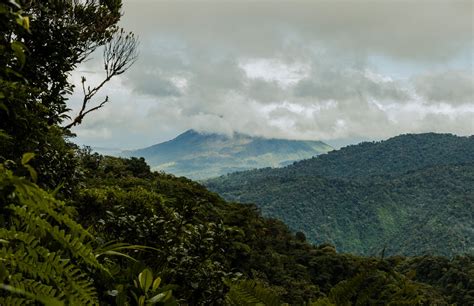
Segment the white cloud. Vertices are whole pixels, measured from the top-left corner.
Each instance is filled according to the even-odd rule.
[[[279,85],[285,88],[295,84],[301,80],[308,76],[309,67],[303,63],[296,63],[288,64],[278,59],[267,59],[264,58],[260,59],[251,59],[243,60],[238,66],[245,71],[247,78],[251,79],[259,79],[268,82],[275,82]]]

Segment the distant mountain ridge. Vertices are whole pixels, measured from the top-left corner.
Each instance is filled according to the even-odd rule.
[[[308,239],[314,243],[330,242],[341,251],[369,255],[374,255],[385,249],[385,255],[401,254],[408,255],[434,254],[452,256],[462,253],[474,254],[474,137],[460,137],[448,134],[437,134],[429,133],[401,135],[381,142],[368,142],[350,146],[310,159],[301,161],[280,169],[264,169],[241,172],[206,181],[206,186],[231,201],[257,204],[264,215],[281,219],[294,230],[304,232]]]
[[[233,172],[266,167],[279,167],[287,165],[299,160],[306,159],[330,151],[332,147],[320,141],[308,141],[277,139],[269,139],[261,137],[253,137],[245,134],[235,133],[231,136],[211,133],[201,133],[194,130],[188,130],[171,140],[145,148],[131,151],[125,151],[120,154],[127,157],[144,157],[154,170],[160,170],[180,176],[184,176],[194,179],[202,179],[214,177]]]
[[[407,134],[394,137],[384,141],[374,142],[363,142],[359,144],[345,147],[326,155],[314,158],[310,161],[303,160],[294,165],[294,169],[308,174],[339,178],[363,178],[376,175],[388,175],[392,176],[419,169],[436,165],[441,165],[474,162],[474,136],[462,137],[449,134],[423,133],[425,134]]]

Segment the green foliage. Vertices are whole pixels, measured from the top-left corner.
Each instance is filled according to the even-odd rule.
[[[81,222],[86,226],[93,226],[94,233],[106,241],[110,240],[125,241],[130,243],[149,246],[157,249],[152,255],[148,252],[142,252],[133,256],[155,271],[159,271],[164,283],[179,284],[180,290],[175,292],[177,298],[202,304],[217,303],[223,299],[226,288],[221,279],[232,274],[225,259],[229,233],[233,230],[223,224],[221,218],[212,217],[213,203],[218,198],[214,196],[209,197],[210,193],[195,183],[187,180],[178,180],[165,175],[153,174],[143,166],[136,167],[137,162],[142,163],[139,159],[123,159],[97,156],[83,152],[83,172],[92,176],[86,181],[86,185],[77,195],[75,202]]]
[[[474,217],[469,198],[473,198],[474,164],[474,137],[462,137],[438,134],[404,135],[380,143],[365,143],[336,151],[280,169],[265,169],[233,174],[207,181],[206,185],[229,200],[243,202],[256,203],[264,215],[281,219],[294,230],[303,232],[309,241],[317,244],[327,242],[335,245],[339,251],[370,255],[377,255],[385,248],[385,255],[403,254],[408,255],[433,254],[449,256],[473,252],[474,234]]]
[[[158,251],[148,247],[115,242],[101,243],[73,219],[72,210],[62,202],[55,199],[53,195],[41,189],[27,179],[16,176],[0,164],[0,202],[4,213],[2,214],[3,226],[0,230],[0,259],[2,263],[0,267],[0,281],[4,290],[12,295],[0,295],[1,304],[26,303],[30,300],[36,300],[49,305],[60,305],[64,302],[75,305],[96,304],[107,299],[99,290],[109,289],[114,287],[125,288],[131,280],[124,271],[112,258],[124,258],[126,265],[137,260],[126,253],[129,251]],[[147,304],[174,305],[171,291],[165,287],[158,290],[158,281],[155,281],[151,292],[155,294],[151,297],[145,289]],[[130,301],[134,293],[121,289],[120,296],[123,301]],[[26,165],[32,155],[25,155],[22,160]],[[120,278],[113,281],[111,277],[121,274]]]
[[[465,256],[457,256],[451,259],[443,257],[426,256],[410,258],[407,258],[399,263],[396,263],[396,269],[402,273],[409,275],[412,280],[425,283],[437,288],[443,293],[449,303],[460,305],[469,305],[474,303],[474,257],[467,255]]]
[[[400,305],[414,305],[437,304],[437,305],[446,304],[446,301],[435,291],[428,286],[410,281],[403,276],[392,271],[374,270],[368,269],[350,279],[342,281],[332,288],[329,293],[329,300],[336,305],[371,305],[375,304]]]
[[[366,293],[371,301],[400,303],[417,299],[431,303],[439,303],[452,293],[441,293],[440,289],[411,278],[396,268],[405,260],[398,262],[337,253],[333,246],[326,244],[316,247],[307,243],[302,235],[293,235],[285,224],[279,221],[262,217],[254,205],[227,203],[195,182],[186,179],[158,173],[143,173],[142,178],[135,177],[128,167],[129,160],[120,158],[104,157],[94,154],[84,154],[83,171],[89,176],[82,191],[74,201],[82,223],[93,226],[94,233],[105,240],[125,240],[131,243],[144,244],[159,249],[157,253],[142,252],[135,257],[160,274],[162,281],[178,286],[173,291],[179,302],[202,304],[223,304],[229,288],[222,282],[222,278],[231,279],[244,278],[259,283],[270,293],[293,305],[302,305],[310,301],[324,305],[335,304],[331,297],[331,290],[336,287],[342,288],[344,283],[352,283],[360,274],[363,282],[354,284],[356,292],[363,292],[365,288],[371,288]],[[364,297],[352,296],[349,299],[364,301]]]
[[[144,269],[138,276],[138,281],[135,280],[135,286],[140,292],[140,294],[134,294],[135,301],[137,305],[141,306],[158,304],[159,305],[169,306],[178,305],[176,301],[172,298],[172,291],[165,288],[160,288],[161,278],[159,277],[154,278],[153,273],[148,269]]]
[[[27,297],[34,297],[39,300],[43,300],[48,297],[67,301],[74,304],[98,304],[98,296],[91,279],[92,274],[84,271],[100,271],[107,272],[107,269],[98,262],[94,254],[91,235],[77,223],[71,217],[67,212],[67,207],[51,195],[25,179],[15,176],[1,164],[0,166],[0,196],[2,208],[11,212],[10,217],[4,221],[4,228],[0,228],[0,237],[2,244],[0,251],[0,257],[2,262],[1,271],[1,281],[5,285],[4,289],[16,289],[18,293],[25,292]],[[8,299],[8,295],[1,298]],[[26,155],[24,162],[28,159]]]
[[[282,305],[277,296],[271,291],[267,289],[260,284],[255,281],[251,280],[240,280],[242,281],[227,282],[227,284],[230,288],[230,289],[226,296],[225,301],[226,305],[233,306],[245,306],[249,305],[270,306],[278,306]]]
[[[75,171],[76,161],[72,147],[63,140],[71,133],[58,125],[67,117],[68,110],[66,103],[74,88],[68,76],[89,54],[107,42],[118,29],[116,25],[120,17],[121,1],[78,1],[35,0],[31,1],[1,1],[0,7],[0,162],[13,159],[16,163],[24,152],[33,152],[38,157],[31,163],[38,173],[38,185],[51,190],[63,183],[62,193],[69,196],[78,182],[78,175]]]

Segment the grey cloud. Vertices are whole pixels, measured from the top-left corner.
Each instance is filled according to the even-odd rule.
[[[474,132],[474,109],[460,113],[455,116],[451,116],[447,114],[439,113],[431,113],[426,115],[421,121],[417,128],[416,132],[435,132],[444,133],[447,131],[458,134],[463,135],[472,135]]]
[[[151,1],[127,0],[125,4],[124,26],[147,35],[171,34],[194,46],[212,46],[218,54],[235,52],[251,54],[257,56],[267,56],[281,49],[283,45],[294,42],[292,38],[301,38],[296,40],[304,44],[319,42],[326,46],[354,53],[375,53],[393,57],[420,61],[445,60],[457,53],[472,47],[472,20],[473,2],[469,0],[443,1],[437,0],[429,1],[271,1]]]
[[[318,70],[318,66],[313,68],[318,72],[299,82],[294,90],[296,96],[311,97],[322,100],[343,100],[350,99],[362,95],[372,97],[378,100],[391,100],[400,101],[407,100],[409,96],[400,83],[390,80],[376,80],[372,79],[367,75],[368,71],[353,71],[331,69],[324,71]]]
[[[279,101],[283,101],[289,98],[290,94],[288,90],[283,89],[278,83],[274,81],[270,82],[261,80],[247,80],[243,86],[242,90],[251,98],[266,104]]]
[[[142,94],[151,95],[155,97],[163,97],[172,96],[177,97],[181,96],[181,92],[179,88],[169,79],[165,77],[160,73],[153,73],[144,71],[136,76],[132,76],[134,85],[134,92],[138,94]]]
[[[466,71],[445,71],[445,72],[421,75],[414,78],[414,83],[417,94],[421,96],[429,103],[436,103],[442,102],[456,105],[457,104],[474,104],[474,73]]]

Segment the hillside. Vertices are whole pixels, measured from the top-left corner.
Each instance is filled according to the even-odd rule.
[[[109,239],[117,239],[158,248],[158,253],[135,254],[144,263],[160,273],[164,282],[179,286],[174,293],[181,302],[196,305],[223,304],[223,295],[228,290],[222,281],[222,277],[254,280],[257,287],[291,305],[302,305],[312,300],[314,305],[334,305],[363,303],[384,304],[388,302],[412,305],[417,303],[436,304],[457,303],[461,305],[474,301],[468,290],[474,289],[471,281],[474,271],[474,262],[471,256],[459,256],[453,259],[429,256],[417,257],[363,257],[336,252],[333,246],[326,244],[315,246],[308,243],[302,233],[293,234],[282,221],[262,217],[256,206],[228,202],[191,180],[161,173],[151,173],[147,165],[140,159],[121,159],[96,155],[85,154],[81,155],[81,165],[87,178],[75,201],[80,222],[85,226],[92,226],[94,232]]]
[[[422,134],[398,136],[383,142],[367,143],[351,146],[308,160],[302,161],[281,169],[265,169],[236,173],[207,181],[206,185],[229,200],[256,203],[264,215],[279,218],[296,231],[303,231],[309,240],[315,243],[329,242],[335,244],[339,251],[370,255],[378,254],[385,248],[385,254],[437,254],[451,256],[460,253],[474,253],[474,245],[474,137],[458,137],[451,135]]]
[[[120,155],[128,157],[144,157],[154,170],[160,170],[180,176],[184,176],[194,179],[201,179],[213,177],[233,172],[266,167],[279,167],[287,165],[295,161],[312,157],[332,150],[331,146],[319,141],[306,141],[275,139],[269,139],[236,133],[231,137],[225,135],[200,133],[193,130],[188,130],[174,139],[142,149],[131,151],[125,151]]]

